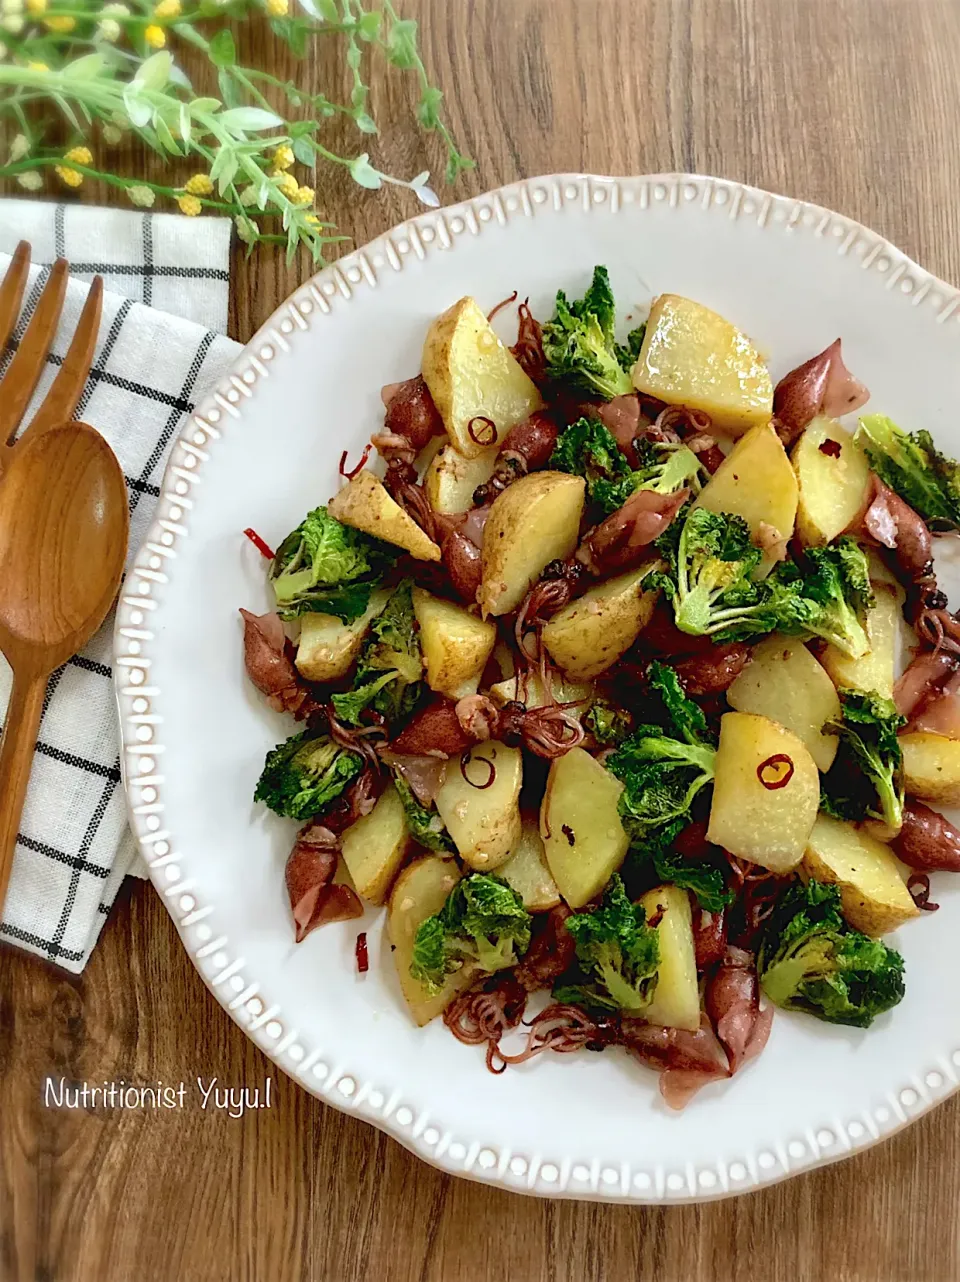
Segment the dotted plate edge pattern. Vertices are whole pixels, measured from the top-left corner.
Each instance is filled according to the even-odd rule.
[[[404,1103],[400,1092],[357,1080],[345,1065],[302,1043],[298,1030],[285,1024],[280,1005],[267,999],[236,943],[216,928],[215,905],[198,902],[195,883],[182,871],[174,833],[167,828],[163,797],[161,692],[151,681],[152,619],[179,542],[188,536],[199,476],[219,438],[239,417],[258,380],[270,377],[272,361],[292,347],[317,316],[326,317],[349,303],[357,292],[377,285],[378,273],[400,272],[411,255],[421,261],[438,250],[450,251],[463,236],[480,234],[485,226],[571,207],[614,214],[628,208],[700,206],[702,210],[795,234],[812,235],[835,245],[837,254],[858,256],[863,268],[886,276],[886,286],[935,311],[937,324],[960,320],[960,291],[928,273],[882,237],[850,219],[817,206],[720,179],[683,173],[617,179],[583,175],[554,175],[515,183],[461,204],[421,214],[320,271],[284,301],[238,357],[232,371],[185,424],[170,456],[153,523],[126,579],[117,613],[114,641],[116,693],[120,715],[124,784],[130,821],[152,879],[206,985],[229,1014],[276,1065],[325,1102],[366,1119],[442,1170],[534,1195],[653,1204],[712,1200],[757,1189],[838,1159],[888,1137],[948,1097],[960,1086],[960,1047],[947,1054],[870,1110],[848,1120],[832,1118],[794,1138],[713,1166],[651,1169],[523,1154],[484,1145],[481,1140],[456,1136],[428,1114]]]

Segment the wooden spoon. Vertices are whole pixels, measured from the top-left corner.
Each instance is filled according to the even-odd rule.
[[[4,902],[49,674],[79,651],[102,624],[117,594],[125,559],[130,522],[123,471],[108,444],[92,427],[78,422],[45,432],[14,453],[0,484],[0,648],[13,669],[13,686],[0,743],[0,910]]]

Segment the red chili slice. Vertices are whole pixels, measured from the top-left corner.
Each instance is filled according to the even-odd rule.
[[[757,776],[763,786],[769,790],[777,790],[787,786],[794,773],[795,767],[792,758],[786,754],[774,754],[761,763],[757,768]],[[780,766],[787,766],[786,772],[781,775],[779,770]],[[775,772],[771,777],[770,771]]]
[[[246,528],[243,532],[246,537],[254,544],[263,556],[267,559],[273,560],[275,555],[267,543],[251,528]]]
[[[367,943],[367,932],[360,932],[357,936],[355,950],[358,972],[362,974],[369,970],[369,961]]]

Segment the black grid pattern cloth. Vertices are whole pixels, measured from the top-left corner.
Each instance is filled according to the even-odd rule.
[[[19,239],[30,241],[33,261],[18,324],[7,350],[0,354],[0,376],[5,371],[32,315],[53,259],[63,256],[71,261],[71,275],[59,328],[40,383],[23,423],[27,424],[52,382],[77,323],[87,290],[81,280],[101,273],[107,285],[96,354],[75,415],[100,430],[116,452],[128,483],[131,556],[147,534],[168,452],[183,418],[226,373],[240,346],[223,336],[228,298],[229,220],[117,211],[21,200],[0,200],[0,278]],[[135,861],[135,844],[128,828],[120,775],[118,729],[111,671],[113,616],[82,653],[54,674],[49,683],[11,879],[0,925],[0,937],[76,973],[84,967],[122,880]],[[8,703],[11,672],[0,655],[0,725]]]

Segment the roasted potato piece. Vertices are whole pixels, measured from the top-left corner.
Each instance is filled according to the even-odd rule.
[[[390,593],[384,590],[377,590],[371,594],[370,604],[364,614],[350,624],[345,624],[337,617],[321,613],[308,613],[301,617],[301,629],[296,658],[296,667],[307,680],[318,682],[332,681],[346,674],[358,656],[371,621],[382,611]]]
[[[623,862],[629,843],[617,808],[623,785],[581,747],[573,749],[552,763],[540,811],[540,829],[548,865],[563,897],[571,908],[579,908],[595,897]]]
[[[531,669],[525,676],[514,676],[491,685],[489,689],[490,696],[500,703],[520,702],[528,709],[543,707],[551,702],[536,669]],[[553,700],[559,703],[579,702],[581,706],[571,710],[578,715],[586,712],[595,696],[595,688],[592,682],[574,682],[555,677],[552,682]]]
[[[660,954],[656,986],[652,1001],[643,1013],[644,1019],[653,1024],[695,1031],[700,1027],[700,1003],[689,893],[673,885],[663,885],[646,892],[640,900],[649,921],[655,914],[662,913],[657,929]]]
[[[333,497],[328,505],[328,513],[343,523],[406,550],[416,559],[428,561],[439,561],[441,557],[440,549],[393,499],[378,479],[370,471],[361,471]]]
[[[378,800],[372,811],[347,828],[342,837],[342,855],[358,894],[370,902],[378,905],[385,902],[390,886],[410,849],[411,839],[407,827],[402,803],[394,785],[390,783]]]
[[[799,499],[797,515],[797,535],[803,546],[819,546],[831,542],[851,525],[865,505],[870,475],[869,463],[861,447],[854,443],[853,436],[832,419],[821,417],[812,421],[794,446],[791,460],[799,485]]]
[[[645,337],[632,377],[637,390],[664,401],[706,411],[717,430],[738,436],[756,425],[769,422],[772,413],[773,389],[769,371],[751,341],[727,320],[698,303],[676,295],[664,294],[655,299],[648,319]]]
[[[792,870],[801,860],[818,811],[820,794],[819,774],[813,758],[798,736],[766,717],[742,712],[731,712],[722,716],[707,840],[736,855],[782,875]],[[785,756],[789,761],[775,761]]]
[[[864,692],[874,691],[886,698],[892,699],[898,658],[902,643],[904,625],[896,592],[882,584],[874,583],[875,605],[868,613],[866,629],[872,648],[859,659],[853,659],[830,644],[822,651],[821,662],[837,686],[850,688]]]
[[[766,547],[774,540],[784,549],[793,533],[798,501],[797,479],[783,446],[771,424],[764,423],[750,431],[739,440],[700,494],[696,504],[715,512],[739,515],[746,521],[755,542]],[[777,559],[777,549],[771,549],[762,566],[768,573]]]
[[[476,692],[481,675],[496,642],[496,626],[479,618],[463,608],[433,596],[423,589],[416,587],[412,590],[414,611],[420,630],[420,638],[428,685],[433,690],[455,700]]]
[[[477,487],[489,480],[496,465],[499,447],[495,446],[471,458],[464,456],[449,442],[435,454],[423,477],[423,485],[432,509],[440,513],[455,514],[466,512],[473,507],[473,494]]]
[[[540,471],[521,477],[500,494],[492,505],[484,530],[482,553],[482,579],[478,600],[485,614],[502,615],[517,607],[533,582],[550,561],[569,557],[576,547],[585,491],[584,478],[551,471]]]
[[[823,667],[800,640],[775,636],[766,639],[753,649],[751,660],[727,691],[727,699],[733,710],[765,716],[796,734],[806,746],[820,771],[826,772],[832,764],[838,748],[838,737],[821,732],[825,721],[840,717],[840,702],[833,682]]]
[[[442,784],[435,799],[436,807],[462,859],[477,871],[491,871],[507,860],[521,837],[521,819],[518,801],[522,779],[522,759],[520,751],[497,741],[488,741],[476,745],[464,759],[455,756],[446,763]]]
[[[476,974],[470,966],[465,966],[449,976],[440,992],[431,996],[409,972],[417,930],[422,921],[438,912],[461,876],[455,860],[428,856],[412,862],[397,878],[390,896],[387,920],[387,930],[401,988],[415,1023],[421,1027],[443,1012],[459,991],[470,986]]]
[[[657,593],[643,590],[643,582],[660,563],[651,562],[598,584],[560,610],[543,627],[542,640],[554,661],[570,679],[579,680],[595,677],[613,665],[633,643],[651,616]]]
[[[839,887],[843,913],[850,925],[868,935],[878,937],[895,929],[905,921],[920,914],[902,877],[898,863],[889,847],[851,824],[819,814],[809,837],[800,872],[806,878],[835,884]]]
[[[422,354],[422,374],[453,443],[463,456],[474,459],[497,441],[502,442],[508,430],[542,407],[543,403],[537,388],[496,334],[479,305],[470,296],[461,299],[436,319],[427,333]],[[469,429],[471,420],[482,417],[490,420],[496,426],[496,441],[477,425],[472,436]]]
[[[902,749],[905,790],[911,796],[945,806],[960,806],[960,741],[925,731],[903,733],[899,740]]]
[[[560,903],[560,893],[547,865],[542,841],[536,819],[528,818],[523,821],[520,840],[507,860],[496,871],[521,897],[525,908],[532,913],[548,911]]]

